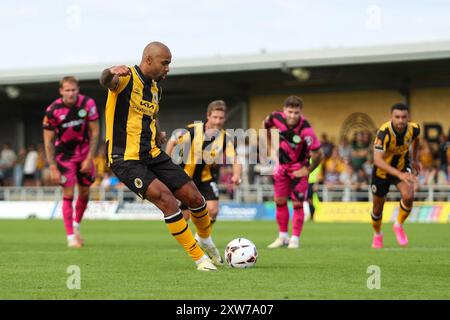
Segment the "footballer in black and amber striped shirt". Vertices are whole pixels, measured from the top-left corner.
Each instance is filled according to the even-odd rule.
[[[418,141],[420,133],[420,128],[418,124],[413,122],[409,122],[409,108],[404,104],[400,103],[394,105],[391,109],[391,119],[380,127],[377,133],[374,144],[374,163],[371,186],[373,195],[372,223],[375,233],[373,239],[372,248],[379,249],[383,247],[383,236],[381,229],[382,214],[385,200],[391,184],[395,184],[401,195],[397,220],[393,227],[399,245],[404,246],[408,245],[408,239],[403,228],[403,224],[408,216],[412,209],[414,196],[414,186],[417,181],[416,177],[420,170],[420,165],[417,160],[418,146]],[[412,153],[412,161],[410,161],[410,148]]]
[[[169,48],[161,42],[152,42],[145,47],[140,64],[133,66],[116,66],[104,70],[101,76],[100,82],[108,91],[108,95],[105,114],[106,118],[106,135],[107,157],[108,164],[116,176],[135,193],[153,203],[163,212],[165,221],[170,232],[197,264],[197,269],[203,271],[214,271],[222,259],[211,238],[211,223],[205,200],[200,193],[195,185],[181,167],[173,163],[171,159],[160,147],[164,137],[157,129],[157,116],[160,107],[161,89],[159,82],[166,78],[172,58]],[[180,211],[176,198],[189,208],[200,239],[198,244]]]
[[[182,158],[187,161],[182,161],[181,166],[184,170],[193,180],[199,190],[206,200],[212,224],[216,221],[219,209],[219,190],[217,185],[219,176],[219,165],[224,164],[233,164],[233,175],[230,181],[235,185],[241,184],[242,169],[242,165],[238,163],[234,145],[234,137],[228,134],[224,128],[227,114],[227,109],[225,101],[221,100],[214,100],[208,106],[206,114],[206,122],[195,122],[187,126],[185,130],[173,134],[167,145],[166,150],[167,154],[173,159]],[[182,208],[185,219],[189,217],[187,210],[183,205]],[[181,147],[175,151],[176,146]]]

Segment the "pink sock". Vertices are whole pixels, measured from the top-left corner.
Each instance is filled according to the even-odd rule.
[[[302,205],[299,206],[295,205],[294,206],[293,220],[292,235],[294,236],[298,236],[299,238],[303,227],[304,219],[304,210]]]
[[[75,218],[75,222],[80,223],[81,223],[83,216],[87,206],[88,202],[89,199],[85,199],[79,196],[76,203],[75,208],[76,214]]]
[[[63,201],[62,210],[64,223],[67,235],[69,236],[74,234],[73,227],[73,208],[72,204],[73,198],[69,198],[63,197]]]
[[[276,208],[276,219],[279,227],[279,231],[282,232],[288,232],[289,218],[289,210],[288,208],[287,203],[283,205],[277,205]]]

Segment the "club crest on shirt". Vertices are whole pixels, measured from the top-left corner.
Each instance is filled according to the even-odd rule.
[[[134,185],[137,186],[135,187],[139,189],[142,188],[143,184],[142,180],[139,178],[135,178],[134,181]]]
[[[78,116],[81,118],[82,118],[86,117],[87,113],[87,111],[83,108],[82,110],[81,108],[78,112]]]
[[[294,135],[292,138],[292,140],[295,144],[299,144],[301,141],[301,137],[297,135]]]

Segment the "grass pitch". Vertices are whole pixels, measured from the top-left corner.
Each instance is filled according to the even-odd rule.
[[[267,221],[237,222],[218,221],[214,227],[214,239],[221,251],[229,241],[237,237],[244,237],[253,241],[258,248],[259,256],[256,267],[242,270],[223,267],[217,272],[198,272],[194,264],[168,232],[162,221],[84,221],[82,231],[87,245],[81,250],[67,249],[62,221],[19,220],[1,220],[0,225],[0,299],[228,299],[244,300],[261,299],[450,299],[450,225],[406,224],[405,228],[410,240],[409,248],[399,248],[396,243],[391,224],[384,225],[385,250],[370,249],[372,233],[371,226],[364,224],[323,224],[305,223],[300,249],[265,249],[276,236],[276,223]],[[80,267],[81,289],[70,290],[67,286],[68,267],[73,265]],[[368,273],[368,268],[373,265],[380,267],[381,289],[368,289],[367,282],[372,273]]]

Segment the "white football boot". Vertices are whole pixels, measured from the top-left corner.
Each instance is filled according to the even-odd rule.
[[[224,265],[224,261],[220,254],[220,252],[212,241],[208,244],[203,242],[201,238],[196,234],[195,233],[195,238],[197,241],[200,247],[209,257],[214,265],[218,266],[222,266]]]
[[[207,258],[206,258],[201,261],[201,262],[197,264],[197,270],[202,271],[217,271],[217,270],[216,266],[212,263],[211,259]]]
[[[266,247],[270,249],[279,248],[283,247],[288,246],[289,240],[288,238],[284,239],[279,237],[277,237],[277,239],[269,245]]]

